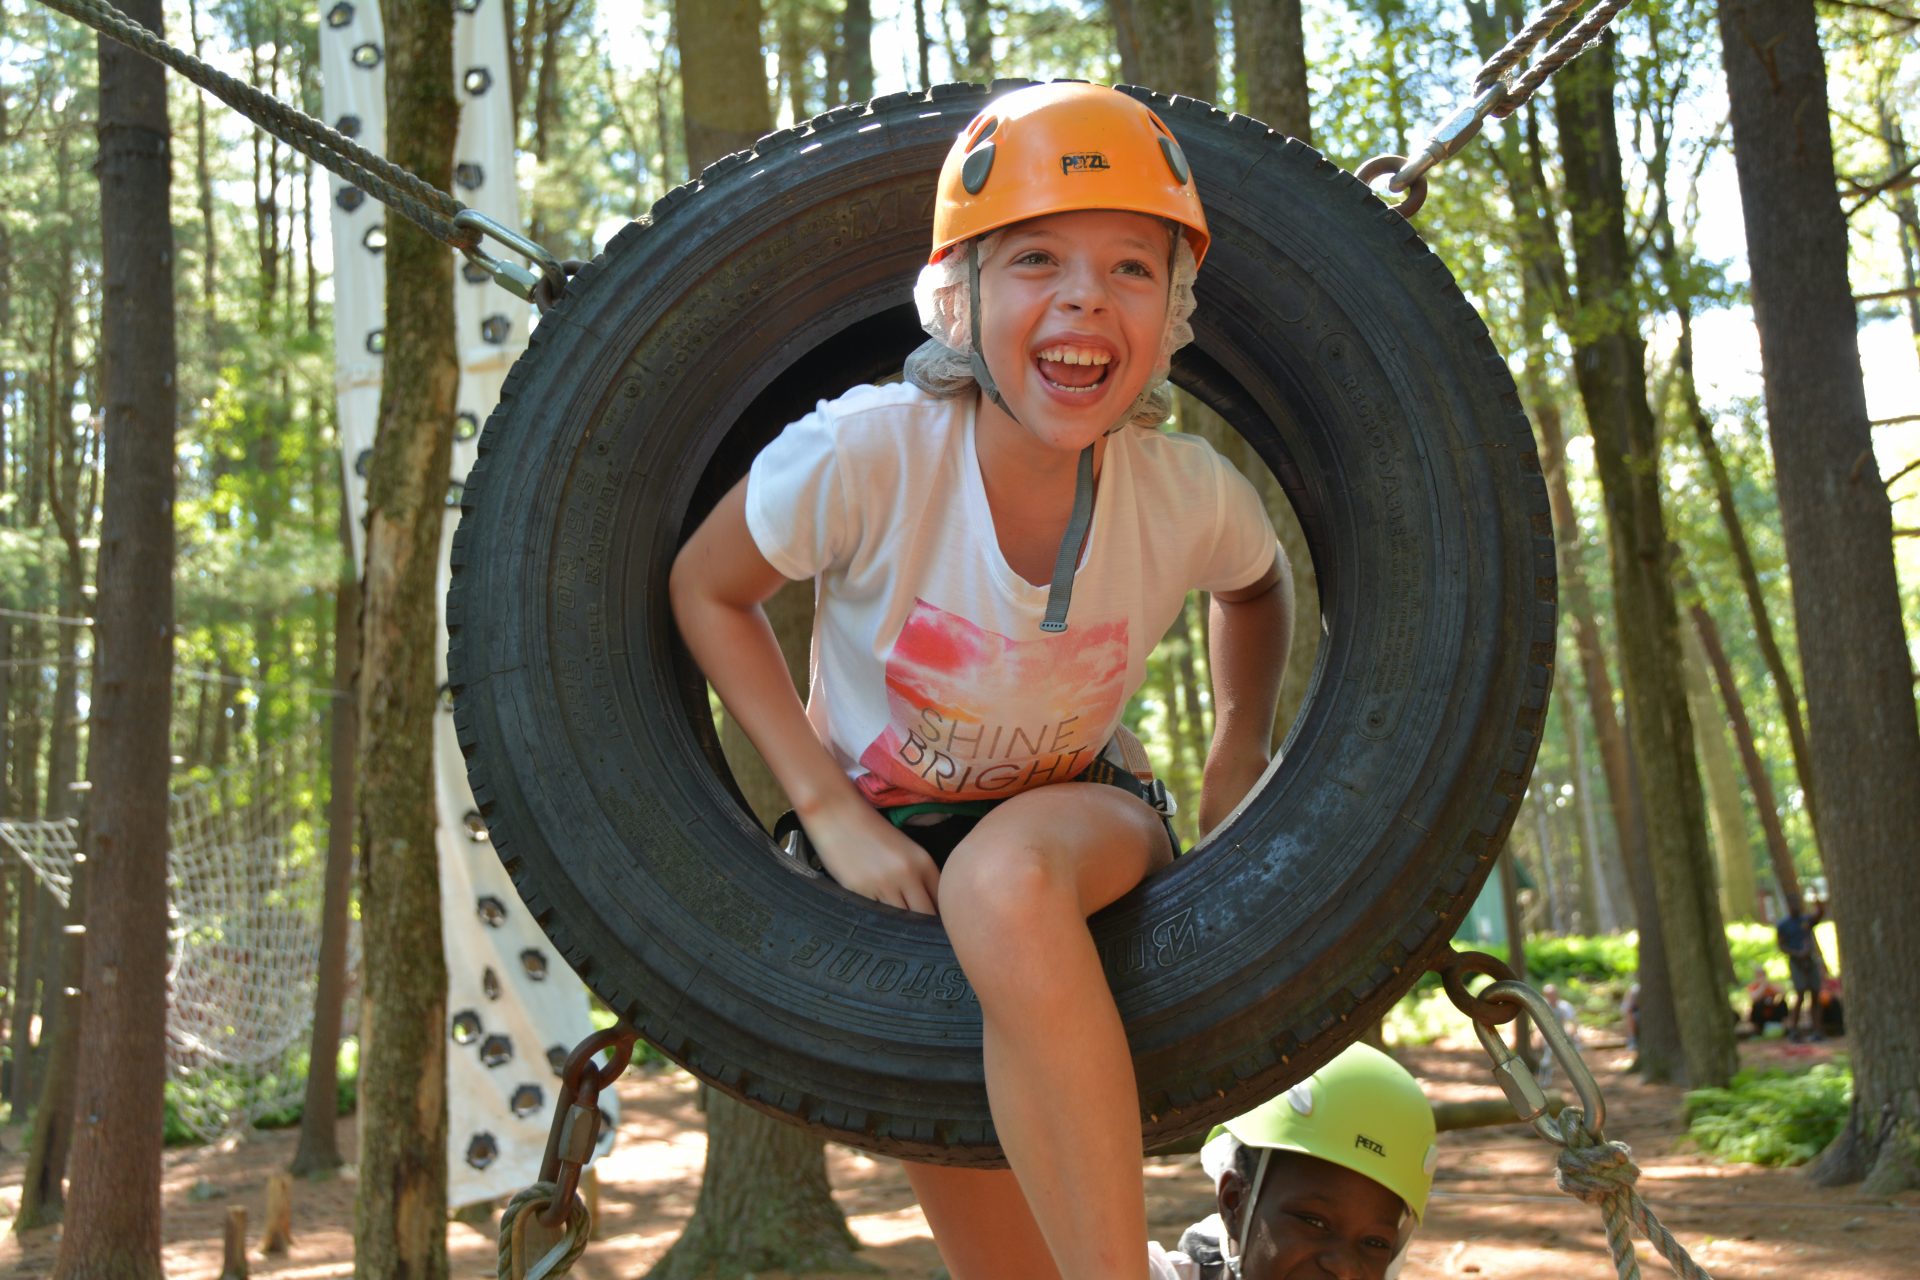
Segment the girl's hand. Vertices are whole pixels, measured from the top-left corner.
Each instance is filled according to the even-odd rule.
[[[837,883],[863,897],[922,914],[937,914],[939,872],[931,856],[849,788],[849,794],[811,813],[801,813],[801,821],[818,857]]]

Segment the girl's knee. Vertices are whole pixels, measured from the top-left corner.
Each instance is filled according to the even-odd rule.
[[[941,875],[939,902],[941,917],[957,948],[969,941],[1017,936],[1025,928],[1054,920],[1077,904],[1076,886],[1046,851],[1026,842],[995,839],[991,833],[978,833],[954,851]]]

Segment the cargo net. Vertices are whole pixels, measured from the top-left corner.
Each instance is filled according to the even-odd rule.
[[[169,1128],[206,1141],[259,1122],[290,1121],[304,1091],[317,976],[326,842],[310,753],[286,749],[200,782],[175,785],[169,815],[169,950],[167,1034]],[[79,853],[76,821],[0,822],[0,843],[25,862],[54,897],[66,906]],[[357,971],[357,948],[349,937],[348,982]]]

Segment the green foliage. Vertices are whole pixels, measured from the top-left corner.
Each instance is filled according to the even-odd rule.
[[[278,1093],[286,1083],[295,1094],[304,1087],[309,1058],[303,1053],[293,1062],[285,1079],[273,1076],[257,1082],[245,1081],[214,1067],[167,1079],[164,1086],[164,1142],[170,1146],[199,1144],[200,1136],[185,1122],[185,1113],[204,1114],[213,1108],[230,1113],[245,1107],[250,1098]],[[336,1071],[336,1116],[351,1116],[357,1104],[358,1039],[346,1038],[341,1044]],[[260,1114],[251,1127],[267,1130],[289,1128],[300,1124],[304,1105],[297,1099],[283,1107]]]
[[[1844,1057],[1797,1073],[1772,1069],[1738,1072],[1729,1087],[1692,1090],[1685,1096],[1689,1135],[1702,1149],[1723,1161],[1778,1166],[1802,1164],[1816,1156],[1839,1132],[1851,1103],[1852,1073]]]

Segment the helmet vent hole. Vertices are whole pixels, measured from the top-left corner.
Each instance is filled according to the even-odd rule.
[[[962,166],[961,177],[963,187],[969,195],[978,195],[985,185],[993,164],[996,147],[991,142],[980,146],[967,156]]]
[[[1000,119],[996,116],[986,116],[977,122],[966,142],[967,149],[971,150],[992,135],[997,129]]]
[[[1183,185],[1190,181],[1191,173],[1183,152],[1177,143],[1170,137],[1163,135],[1158,140],[1164,157],[1176,180]]]

